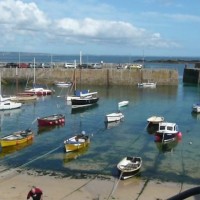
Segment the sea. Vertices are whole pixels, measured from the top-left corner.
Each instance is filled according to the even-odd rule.
[[[109,176],[118,177],[117,164],[124,156],[138,156],[142,157],[143,163],[141,170],[137,177],[143,179],[152,180],[169,181],[182,183],[199,184],[200,176],[199,151],[200,141],[199,137],[200,123],[200,114],[196,114],[192,112],[192,105],[200,101],[200,89],[198,85],[184,84],[182,80],[185,64],[156,63],[148,62],[145,65],[150,68],[173,68],[178,70],[179,74],[179,84],[176,86],[158,86],[155,88],[139,88],[135,85],[131,86],[113,86],[107,87],[101,86],[81,85],[82,88],[92,91],[98,91],[99,97],[99,102],[95,105],[86,109],[76,110],[72,109],[70,103],[66,101],[65,96],[69,92],[69,88],[59,88],[55,86],[51,86],[55,91],[54,95],[39,97],[35,102],[24,103],[20,109],[5,111],[0,111],[0,124],[1,128],[0,137],[7,135],[15,131],[29,129],[33,130],[35,134],[34,140],[21,146],[0,149],[0,166],[7,169],[14,168],[25,170],[35,170],[44,173],[60,173],[70,177],[79,178],[86,178],[90,176]],[[163,116],[165,121],[177,123],[179,130],[182,134],[182,138],[166,145],[155,142],[155,136],[153,132],[147,128],[147,118],[153,115]],[[64,150],[64,140],[84,130],[84,131],[91,136],[91,144],[83,151],[67,153]],[[64,114],[66,119],[65,125],[49,128],[39,128],[37,124],[37,118],[59,113]],[[118,111],[118,102],[128,99],[129,105],[120,109],[125,117],[120,123],[106,124],[105,119],[106,114]],[[95,61],[94,57],[94,62],[104,61],[118,64],[120,59],[116,56],[97,57]],[[2,85],[2,94],[14,94],[16,88],[13,82],[13,85]],[[15,62],[18,55],[16,52],[15,59],[11,55],[2,62]],[[68,60],[55,58],[59,62],[64,62]],[[36,55],[29,55],[29,58],[33,57]],[[193,58],[180,58],[183,59],[195,59]],[[22,84],[19,88],[23,89]],[[5,52],[4,57],[8,55]]]

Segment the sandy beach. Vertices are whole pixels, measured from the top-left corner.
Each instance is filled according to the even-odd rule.
[[[142,180],[138,178],[134,177],[126,180],[120,180],[113,177],[101,176],[92,177],[84,179],[72,179],[68,177],[64,177],[58,174],[49,174],[45,175],[37,172],[31,171],[23,171],[15,169],[0,173],[0,200],[7,200],[16,199],[21,200],[25,199],[28,192],[33,185],[42,189],[43,191],[43,199],[50,200],[106,200],[112,199],[125,200],[131,200],[135,199],[140,200],[163,200],[168,198],[180,192],[197,186],[194,185],[173,183],[169,182],[162,182],[154,180]],[[200,199],[196,196],[195,198],[193,197],[187,199]]]

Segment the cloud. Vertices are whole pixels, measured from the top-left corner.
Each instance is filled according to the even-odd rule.
[[[39,8],[36,3],[30,2],[29,4],[19,0],[5,0],[0,2],[0,32],[3,38],[3,43],[0,45],[8,45],[10,41],[15,41],[15,43],[25,41],[24,49],[35,41],[37,41],[37,43],[50,44],[64,45],[64,43],[69,44],[81,44],[104,45],[117,45],[121,47],[129,46],[140,47],[145,47],[145,46],[154,48],[163,47],[176,47],[179,45],[174,42],[169,41],[163,38],[160,33],[155,32],[151,32],[143,28],[135,26],[132,23],[124,21],[109,20],[103,19],[96,19],[89,17],[78,19],[66,17],[64,18],[52,19]]]

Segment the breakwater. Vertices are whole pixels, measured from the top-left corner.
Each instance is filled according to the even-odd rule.
[[[113,68],[91,69],[68,69],[58,67],[54,68],[49,68],[51,69],[43,68],[39,68],[35,70],[35,77],[37,83],[53,84],[56,81],[73,81],[75,76],[77,84],[100,85],[110,86],[113,85],[122,85],[126,86],[137,85],[137,83],[150,81],[157,82],[157,85],[178,85],[178,71],[174,69],[145,69],[147,68],[139,69],[119,69]],[[19,83],[23,83],[28,81],[33,83],[34,75],[34,70],[30,68],[21,68],[17,69],[11,68],[1,68],[1,75],[4,82],[11,83],[17,79]]]
[[[188,67],[187,66],[184,68],[183,79],[183,83],[199,84],[200,84],[200,63],[196,63],[194,68]]]

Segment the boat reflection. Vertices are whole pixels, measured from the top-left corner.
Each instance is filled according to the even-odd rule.
[[[95,105],[86,106],[86,107],[72,108],[71,110],[71,114],[81,113],[92,110],[93,109],[99,106],[97,105],[99,104],[93,104]]]
[[[63,154],[63,161],[64,165],[71,161],[76,159],[87,152],[89,148],[89,144],[88,146],[77,151],[70,152],[66,153]]]
[[[53,126],[43,126],[45,127],[41,126],[38,126],[38,129],[37,134],[42,134],[46,132],[50,132],[55,129],[58,129],[64,127],[64,123],[63,125]]]
[[[191,113],[192,117],[197,120],[200,120],[200,113],[192,112]]]
[[[165,143],[163,142],[157,142],[155,141],[157,147],[159,151],[160,152],[164,153],[168,152],[172,152],[175,148],[177,145],[179,140],[178,139],[177,137],[175,140]]]
[[[157,130],[158,132],[159,125],[158,124],[155,124],[151,125],[147,125],[147,132],[150,134],[155,134],[156,132]]]
[[[31,145],[32,145],[33,141],[34,140],[30,140],[24,143],[13,146],[9,146],[1,148],[0,154],[0,158],[3,158],[8,155],[21,150]]]
[[[109,129],[119,126],[119,123],[120,125],[121,121],[116,121],[114,122],[105,122],[105,125],[106,129]]]

